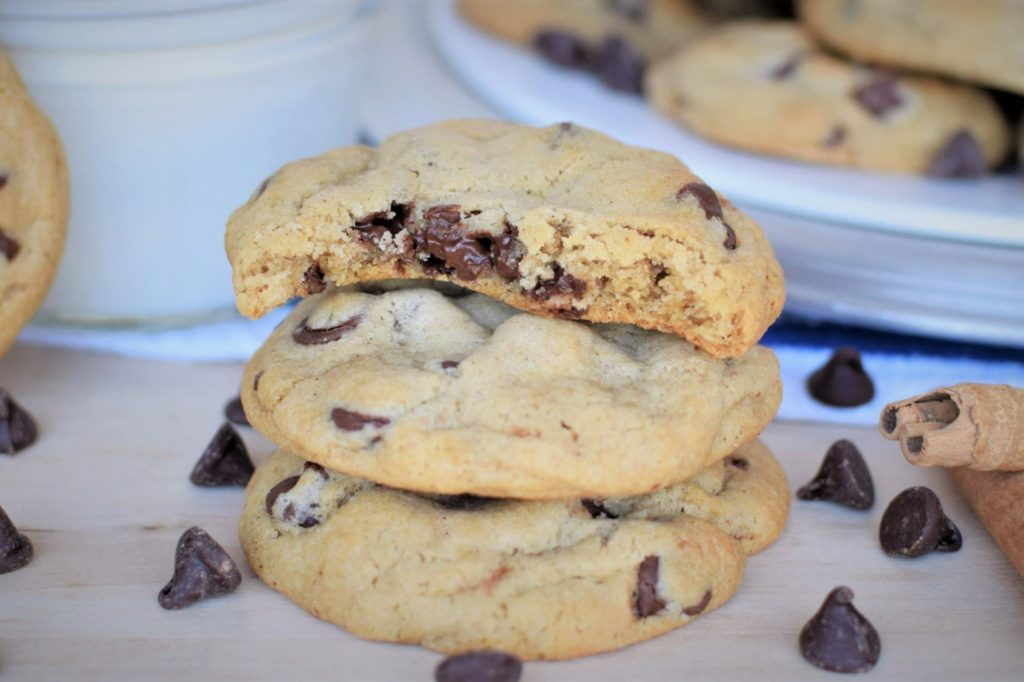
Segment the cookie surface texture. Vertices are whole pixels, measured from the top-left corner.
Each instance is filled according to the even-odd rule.
[[[758,345],[739,359],[715,359],[679,338],[626,325],[595,325],[530,315],[478,294],[451,298],[431,289],[406,289],[375,294],[339,290],[303,300],[252,358],[244,375],[242,397],[250,423],[273,442],[329,468],[398,488],[426,492],[534,499],[585,496],[605,497],[643,493],[684,479],[752,439],[769,423],[779,406],[781,387],[777,361],[771,351]]]
[[[647,72],[646,93],[655,108],[705,138],[746,150],[813,162],[884,171],[952,176],[978,175],[988,171],[1006,156],[1009,143],[1008,128],[992,96],[975,87],[931,77],[901,74],[860,65],[832,56],[819,49],[794,21],[742,21],[726,25],[672,57],[653,65]]]
[[[538,128],[485,120],[448,121],[395,135],[378,148],[348,147],[283,167],[229,221],[226,238],[239,310],[254,318],[294,297],[323,291],[330,283],[341,285],[385,279],[431,278],[456,283],[542,316],[631,324],[676,334],[718,357],[737,357],[753,346],[780,312],[784,297],[781,269],[760,227],[669,155],[626,145],[571,123]]]
[[[32,316],[41,303],[52,281],[63,250],[66,232],[68,207],[68,178],[62,147],[52,124],[37,110],[7,55],[0,51],[0,322],[0,357],[10,348],[16,335]]]
[[[503,651],[525,659],[574,657],[615,649],[662,634],[724,604],[740,586],[746,549],[732,534],[757,538],[746,550],[766,545],[781,530],[788,493],[779,465],[758,442],[735,453],[748,459],[746,471],[720,463],[658,498],[604,501],[618,516],[614,519],[579,500],[521,502],[464,497],[425,497],[329,472],[280,450],[258,469],[248,489],[240,530],[242,546],[253,569],[268,584],[320,618],[340,625],[363,638],[418,644],[449,654],[483,648]],[[743,502],[766,518],[783,514],[769,525],[741,521]],[[717,516],[708,510],[713,499],[721,497]]]

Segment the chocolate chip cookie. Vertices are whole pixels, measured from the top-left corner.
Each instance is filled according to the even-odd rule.
[[[778,365],[771,351],[758,345],[739,359],[715,359],[679,338],[626,325],[588,324],[529,315],[480,294],[449,298],[431,289],[405,289],[376,295],[340,290],[304,300],[250,360],[243,379],[242,398],[251,424],[273,442],[324,466],[398,488],[426,492],[537,499],[628,495],[646,492],[684,479],[756,436],[776,414],[781,392]]]
[[[346,147],[283,167],[231,216],[225,238],[240,312],[254,318],[294,297],[318,293],[327,287],[390,278],[432,278],[456,283],[542,316],[631,324],[676,334],[718,357],[737,357],[754,345],[781,310],[784,296],[781,270],[760,228],[671,156],[626,145],[571,123],[537,128],[484,120],[442,122],[389,137],[379,148]]]
[[[886,171],[928,174],[945,177],[968,177],[984,174],[1006,156],[1009,148],[1008,128],[992,96],[980,89],[935,78],[904,74],[858,65],[826,53],[816,47],[796,23],[783,21],[744,21],[726,25],[676,55],[651,67],[647,75],[647,93],[654,107],[703,136],[742,149],[809,161]]]
[[[0,321],[0,356],[8,350],[17,334],[38,308],[50,286],[64,247],[68,208],[68,177],[62,147],[53,127],[44,115],[37,110],[7,55],[0,50]]]
[[[493,648],[526,659],[576,657],[617,648],[662,634],[724,604],[740,585],[746,554],[763,548],[780,534],[788,509],[787,483],[779,465],[763,446],[754,442],[735,452],[735,463],[719,462],[686,482],[651,495],[625,499],[526,502],[467,496],[422,496],[338,474],[280,450],[258,469],[247,490],[240,530],[241,543],[252,569],[268,584],[320,618],[340,625],[363,638],[418,644],[446,653]]]
[[[1017,0],[876,0],[800,0],[799,11],[802,21],[813,35],[829,46],[856,59],[941,75],[1024,94],[1024,41],[1020,38],[1024,23],[1024,4]]]

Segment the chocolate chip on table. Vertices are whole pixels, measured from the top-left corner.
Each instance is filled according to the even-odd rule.
[[[440,663],[435,671],[435,682],[519,682],[522,671],[522,663],[515,657],[498,651],[472,651],[449,657]]]
[[[832,590],[817,613],[807,622],[800,633],[799,644],[802,655],[811,664],[830,672],[853,673],[866,672],[875,666],[880,656],[881,642],[875,627],[852,605],[853,593],[850,588],[842,586]]]
[[[20,244],[15,240],[4,233],[2,229],[0,229],[0,251],[5,257],[8,262],[13,261],[20,251]]]
[[[254,467],[244,442],[236,430],[228,423],[224,423],[216,433],[196,463],[190,475],[191,482],[197,486],[206,487],[246,486],[253,474]]]
[[[849,346],[836,349],[826,364],[810,375],[807,382],[808,392],[818,401],[828,405],[840,407],[852,407],[862,405],[871,401],[875,392],[873,381],[864,369],[859,350]]]
[[[615,519],[620,516],[606,508],[601,500],[589,499],[581,499],[582,505],[593,519],[601,517],[609,519]]]
[[[596,51],[592,70],[605,85],[612,89],[633,94],[642,94],[643,76],[647,61],[620,36],[613,35],[605,39]]]
[[[360,431],[366,426],[379,428],[390,424],[390,419],[383,417],[377,417],[346,410],[342,408],[336,408],[332,410],[331,417],[337,428],[346,431]]]
[[[320,345],[336,341],[349,332],[357,328],[364,318],[360,315],[355,315],[331,327],[325,328],[309,328],[308,323],[308,318],[303,320],[293,332],[293,340],[300,345]]]
[[[169,583],[159,592],[158,599],[160,605],[166,609],[179,609],[204,599],[232,592],[237,588],[243,578],[235,563],[219,544],[203,530],[193,526],[180,537],[176,550],[174,574]]]
[[[873,505],[875,497],[873,483],[868,467],[860,452],[854,444],[848,440],[842,438],[831,445],[826,454],[819,470],[814,479],[797,491],[797,497],[802,500],[823,500],[860,510],[867,510]]]
[[[975,137],[968,130],[958,130],[938,152],[931,162],[926,172],[928,176],[947,178],[972,178],[985,175],[989,169],[983,150]]]
[[[868,83],[856,89],[853,94],[855,99],[876,118],[882,118],[890,111],[903,105],[903,100],[898,91],[896,77],[890,74],[881,73]]]
[[[891,556],[918,557],[933,551],[944,552],[953,552],[961,549],[962,539],[959,529],[945,514],[940,501],[933,491],[926,487],[918,486],[903,491],[892,500],[882,516],[879,532],[880,543],[885,553]]]
[[[589,67],[591,59],[590,52],[586,44],[576,35],[563,30],[549,29],[538,32],[533,41],[534,48],[549,61],[563,67],[575,69]]]
[[[666,602],[658,596],[657,588],[660,560],[658,556],[651,555],[646,557],[639,565],[638,572],[637,586],[634,595],[634,611],[638,618],[645,618],[657,614],[665,608]]]
[[[694,182],[686,185],[679,190],[676,195],[676,200],[680,201],[690,196],[694,197],[704,212],[707,220],[718,219],[727,233],[723,245],[727,250],[734,250],[738,245],[735,230],[725,221],[722,207],[717,195],[708,185],[698,182]]]
[[[224,416],[230,422],[237,425],[247,427],[251,426],[245,413],[243,405],[240,396],[236,396],[227,403],[224,408]]]
[[[25,566],[33,559],[33,546],[28,537],[18,532],[13,523],[0,506],[0,575],[12,572]]]
[[[0,388],[0,453],[12,455],[26,448],[34,443],[38,436],[38,429],[34,420],[11,396],[6,390]]]

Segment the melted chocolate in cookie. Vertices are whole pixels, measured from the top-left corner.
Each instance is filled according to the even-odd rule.
[[[974,136],[968,130],[958,130],[938,152],[927,169],[927,174],[934,177],[953,178],[965,178],[978,177],[986,174],[988,166],[983,150]]]
[[[386,418],[367,415],[339,408],[332,409],[331,417],[337,428],[346,431],[359,431],[368,426],[379,428],[389,424],[390,420]]]
[[[0,229],[0,253],[5,257],[8,262],[13,261],[20,251],[20,243],[5,234],[1,227]]]
[[[723,244],[726,249],[733,250],[738,246],[736,235],[732,227],[725,221],[721,204],[716,193],[706,184],[696,182],[685,185],[677,192],[676,201],[682,200],[689,196],[693,196],[698,202],[705,214],[707,220],[718,219],[726,230],[726,237]]]
[[[336,341],[346,334],[359,326],[363,319],[361,315],[356,315],[328,328],[309,328],[307,318],[303,320],[293,333],[293,340],[300,345],[320,345]]]
[[[634,611],[638,618],[645,618],[657,614],[665,608],[666,602],[658,595],[657,584],[659,575],[660,557],[651,555],[646,557],[639,565],[638,572],[637,586],[634,595]]]
[[[864,108],[877,118],[882,118],[889,112],[902,106],[903,100],[898,91],[896,77],[890,74],[880,73],[871,81],[855,90],[853,96]]]

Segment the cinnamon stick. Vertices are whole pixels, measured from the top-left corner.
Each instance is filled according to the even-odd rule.
[[[965,467],[982,471],[1024,471],[1024,390],[1007,385],[963,383],[886,405],[881,414],[879,427],[883,437],[899,441],[903,454],[910,463],[921,466]]]
[[[1004,553],[1008,557],[1020,576],[1024,579],[1024,472],[978,471],[960,467],[949,470],[960,490]]]

